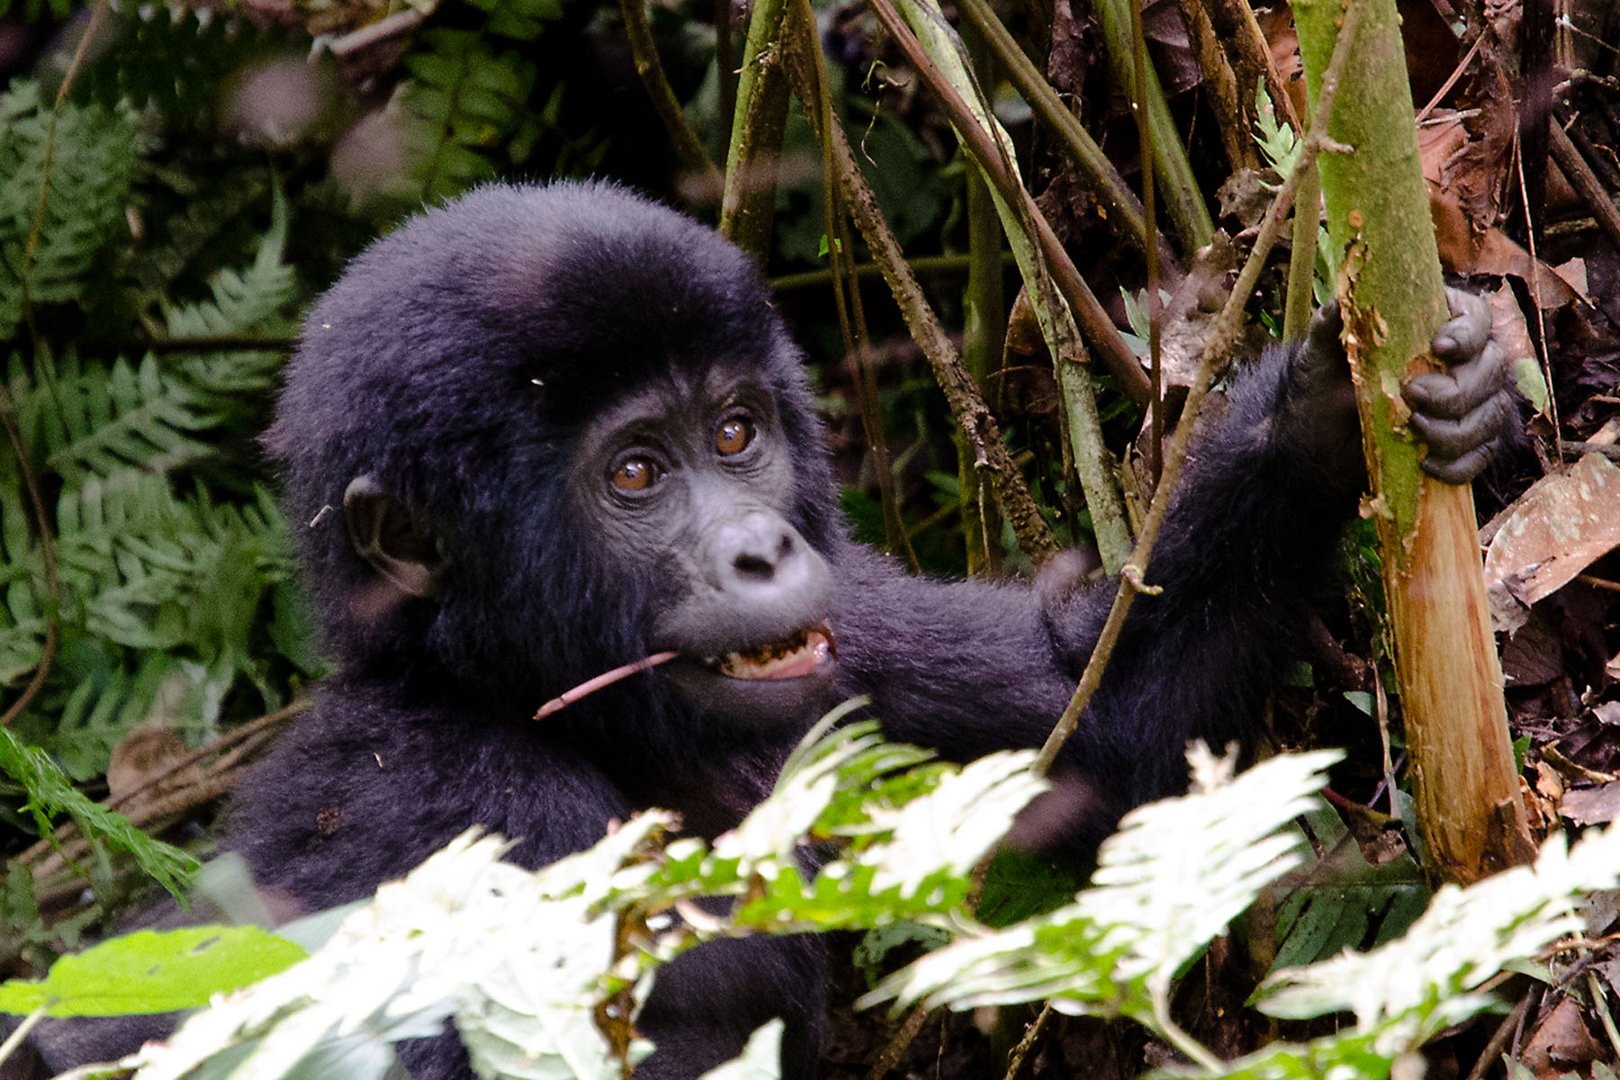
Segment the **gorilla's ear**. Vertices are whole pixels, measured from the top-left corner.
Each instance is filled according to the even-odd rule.
[[[404,504],[385,492],[370,476],[362,475],[352,480],[345,491],[343,507],[351,542],[357,553],[385,578],[409,596],[430,597],[437,594],[447,562],[439,537]]]

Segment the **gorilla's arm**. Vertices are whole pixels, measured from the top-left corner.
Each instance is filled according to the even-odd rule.
[[[1309,599],[1327,571],[1337,530],[1354,506],[1354,490],[1325,489],[1317,470],[1277,437],[1277,417],[1292,354],[1278,349],[1237,378],[1221,411],[1203,425],[1149,566],[1148,580],[1164,592],[1137,598],[1098,692],[1063,752],[1060,769],[1087,783],[1075,839],[1082,849],[1100,840],[1129,806],[1177,791],[1185,781],[1185,745],[1199,736],[1218,746],[1246,735],[1265,693],[1301,638]],[[1069,700],[1115,593],[1113,581],[1060,592],[911,577],[891,561],[857,553],[840,566],[853,597],[834,625],[844,625],[839,662],[852,690],[868,693],[889,737],[935,747],[952,759],[966,760],[995,749],[1040,746]]]
[[[1240,736],[1300,635],[1308,599],[1327,568],[1336,531],[1354,505],[1354,490],[1326,489],[1316,469],[1277,437],[1277,417],[1290,366],[1291,351],[1277,350],[1236,379],[1221,413],[1203,426],[1147,575],[1164,593],[1138,597],[1097,695],[1064,752],[1063,765],[1088,779],[1090,805],[1082,829],[1088,841],[1101,837],[1128,806],[1177,790],[1185,777],[1184,748],[1189,738],[1203,737],[1218,745]],[[851,599],[834,624],[845,626],[839,662],[852,686],[873,696],[873,710],[891,737],[937,747],[951,758],[969,759],[994,749],[1040,745],[1068,701],[1115,592],[1111,581],[1044,599],[1040,590],[969,582],[944,583],[908,576],[891,561],[856,551],[839,563]]]
[[[908,575],[897,562],[852,543],[838,550],[835,606],[831,622],[839,633],[838,665],[841,691],[871,696],[873,710],[890,738],[936,748],[953,760],[967,761],[995,750],[1038,745],[1066,703],[1074,685],[1060,659],[1035,590],[1016,583],[952,582]]]
[[[1221,403],[1203,418],[1146,577],[1163,592],[1137,597],[1101,686],[1064,751],[1058,771],[1086,781],[1084,810],[1068,830],[1083,847],[1103,837],[1126,808],[1182,788],[1187,740],[1252,742],[1253,724],[1283,665],[1296,658],[1311,602],[1329,576],[1336,536],[1353,512],[1363,481],[1354,399],[1337,341],[1338,323],[1331,309],[1316,319],[1305,341],[1270,350],[1235,376]],[[889,735],[966,759],[997,748],[1040,745],[1071,695],[1115,593],[1113,582],[1056,594],[966,582],[944,584],[906,576],[889,561],[852,557],[850,588],[866,595],[840,616],[859,624],[840,658],[853,687],[870,694]],[[1486,465],[1515,414],[1499,351],[1489,340],[1489,317],[1478,299],[1453,293],[1454,318],[1435,338],[1436,353],[1457,367],[1413,381],[1414,425],[1431,445],[1427,470],[1454,483],[1468,480]]]

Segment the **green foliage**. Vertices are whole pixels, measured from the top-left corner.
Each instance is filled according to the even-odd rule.
[[[240,271],[225,266],[210,280],[211,301],[173,307],[167,315],[168,331],[174,339],[257,331],[291,331],[290,321],[277,317],[296,294],[294,271],[282,260],[290,222],[285,196],[279,188],[273,188],[272,228],[261,239],[253,262]],[[228,394],[266,390],[279,366],[262,361],[254,364],[251,357],[232,356],[226,363],[216,353],[206,375],[191,364],[193,378],[205,388]]]
[[[299,287],[284,257],[292,210],[277,186],[243,184],[269,222],[233,265],[210,265],[200,257],[223,220],[244,213],[243,199],[220,192],[161,234],[163,258],[143,259],[140,207],[156,186],[148,156],[158,148],[128,103],[132,89],[67,97],[58,108],[32,83],[21,82],[0,96],[0,406],[20,443],[0,442],[0,687],[14,716],[0,736],[0,789],[10,824],[50,837],[55,816],[70,818],[92,846],[91,870],[102,872],[107,851],[123,853],[173,892],[195,866],[189,857],[150,838],[69,785],[105,773],[113,749],[138,725],[160,721],[198,740],[227,718],[283,704],[297,680],[319,667],[294,587],[286,524],[243,450],[262,423],[283,351],[198,348],[163,353],[108,344],[161,332],[168,340],[290,334]],[[42,941],[27,866],[8,872],[3,935],[23,943]],[[211,32],[195,19],[159,14],[126,25],[137,51],[148,31],[203,40]],[[185,107],[179,99],[146,98],[146,107]],[[104,66],[90,68],[90,78],[122,79]]]
[[[1535,865],[1514,867],[1467,888],[1444,885],[1405,935],[1368,952],[1343,952],[1327,961],[1274,974],[1259,991],[1259,1008],[1273,1016],[1293,1020],[1350,1012],[1356,1022],[1339,1033],[1304,1045],[1277,1043],[1221,1069],[1215,1075],[1249,1080],[1278,1080],[1327,1076],[1388,1077],[1394,1060],[1451,1027],[1497,1006],[1497,1000],[1483,988],[1501,972],[1532,958],[1563,935],[1579,932],[1584,924],[1574,909],[1581,893],[1610,888],[1620,872],[1620,829],[1588,832],[1570,849],[1560,833],[1547,838]]]
[[[71,785],[47,755],[35,748],[24,745],[6,729],[0,727],[0,771],[21,784],[27,795],[24,811],[32,814],[44,832],[52,815],[67,814],[86,836],[95,837],[133,856],[145,872],[173,892],[177,892],[182,881],[195,868],[195,861],[176,849],[152,839],[130,825],[126,819],[89,799]]]
[[[997,851],[985,876],[985,884],[977,909],[977,916],[987,926],[1000,928],[1054,910],[1071,900],[1079,884],[1072,873],[1033,853],[1008,846]]]
[[[546,23],[561,19],[563,12],[560,0],[468,0],[470,5],[488,14],[488,21],[485,28],[488,33],[518,41],[532,41],[540,35]]]
[[[1550,394],[1542,369],[1534,356],[1516,358],[1513,364],[1513,370],[1515,385],[1519,392],[1539,412],[1546,412],[1549,406]]]
[[[1324,806],[1302,816],[1314,840],[1313,849],[1323,852],[1303,881],[1278,897],[1275,931],[1278,944],[1272,970],[1276,971],[1325,959],[1345,949],[1360,949],[1387,942],[1401,935],[1423,911],[1430,897],[1419,867],[1406,852],[1378,866],[1370,864],[1338,815]]]
[[[1280,175],[1285,176],[1292,172],[1300,152],[1300,142],[1291,125],[1278,119],[1263,78],[1257,81],[1255,100],[1256,109],[1255,142],[1273,169]]]
[[[420,196],[432,202],[496,175],[499,165],[522,165],[543,133],[556,126],[563,88],[559,84],[538,112],[528,105],[540,71],[536,64],[522,48],[501,47],[497,42],[531,42],[563,14],[559,0],[468,0],[487,15],[479,31],[439,27],[423,33],[405,64],[411,78],[404,86],[404,107],[415,122],[410,132],[414,153],[420,163]]]
[[[217,14],[209,8],[159,7],[109,11],[100,39],[106,41],[105,49],[75,85],[76,96],[109,107],[154,108],[173,126],[210,130],[217,121],[226,92],[252,62],[288,47],[277,31],[264,29],[249,21]]]
[[[250,484],[245,498],[217,499],[196,476],[220,459],[222,438],[252,431],[280,363],[276,352],[203,352],[179,358],[89,359],[72,350],[59,358],[43,347],[30,361],[12,355],[6,389],[37,481],[58,481],[51,548],[59,584],[53,596],[46,570],[46,552],[25,499],[22,474],[14,457],[0,458],[0,541],[7,557],[4,603],[0,603],[0,680],[16,682],[44,657],[47,620],[53,618],[63,644],[57,675],[18,729],[57,755],[73,776],[84,779],[104,771],[112,746],[150,714],[159,698],[177,699],[180,723],[200,735],[216,721],[223,696],[245,674],[268,707],[285,700],[264,655],[262,613],[268,601],[287,611],[292,564],[285,524],[268,491]],[[278,199],[274,223],[250,266],[216,274],[210,301],[171,307],[168,330],[175,339],[286,327],[279,313],[295,293],[292,274],[280,257],[286,228],[285,205]],[[307,644],[292,641],[282,655],[301,670],[311,666]]]
[[[289,967],[306,956],[304,950],[288,940],[258,928],[203,926],[159,932],[144,929],[59,959],[43,981],[13,980],[0,985],[0,1012],[26,1014],[42,1008],[52,1017],[96,1017],[167,1012],[204,1006],[213,995],[239,989]]]
[[[443,27],[422,35],[423,51],[412,55],[406,63],[412,78],[405,95],[406,108],[421,122],[416,130],[417,150],[423,162],[422,191],[427,200],[437,200],[496,174],[496,162],[489,155],[519,133],[519,127],[533,124],[524,105],[536,79],[536,69],[515,50],[496,51],[481,34]],[[524,131],[524,142],[531,142],[537,133]]]
[[[1193,754],[1194,792],[1138,808],[1125,817],[1118,832],[1101,846],[1092,885],[1065,907],[992,932],[969,934],[892,977],[862,1000],[963,1008],[1047,1000],[1060,1012],[1125,1016],[1165,1029],[1175,978],[1206,944],[1249,906],[1265,885],[1301,863],[1303,839],[1287,828],[1292,818],[1312,806],[1311,794],[1321,786],[1334,752],[1274,758],[1233,779],[1230,765],[1201,750]]]
[[[915,748],[883,743],[868,724],[854,724],[800,745],[770,797],[712,845],[691,837],[663,844],[674,818],[660,810],[636,815],[592,848],[531,873],[500,861],[506,843],[469,832],[344,918],[336,933],[303,964],[196,1013],[167,1044],[144,1047],[138,1063],[160,1075],[181,1075],[251,1055],[256,1075],[269,1080],[342,1056],[345,1077],[382,1078],[393,1063],[392,1044],[454,1021],[478,1075],[609,1080],[651,1049],[628,1026],[659,966],[700,942],[746,934],[905,927],[903,939],[950,941],[889,978],[862,1001],[956,1008],[1048,1000],[1060,1011],[1132,1016],[1183,1052],[1197,1066],[1175,1074],[1256,1078],[1380,1077],[1436,1034],[1494,1004],[1482,985],[1580,925],[1574,902],[1583,891],[1613,887],[1620,872],[1620,830],[1590,834],[1570,851],[1555,837],[1538,861],[1462,890],[1447,886],[1403,938],[1273,975],[1261,993],[1263,1010],[1298,1020],[1349,1012],[1354,1021],[1308,1044],[1277,1043],[1241,1061],[1223,1062],[1174,1025],[1169,1007],[1177,976],[1260,892],[1306,857],[1294,816],[1313,807],[1332,754],[1280,755],[1240,775],[1205,751],[1193,753],[1195,791],[1134,810],[1101,849],[1095,880],[1062,909],[991,930],[964,908],[965,875],[1045,784],[1028,775],[1029,754],[996,754],[961,769],[936,765]],[[723,1076],[770,1077],[776,1064],[765,1032]],[[815,878],[807,880],[795,854],[809,837],[837,843]],[[701,897],[733,897],[731,908],[688,903]],[[622,1058],[606,1028],[630,1042]]]
[[[88,296],[92,281],[114,264],[106,257],[121,236],[128,236],[125,212],[142,142],[132,114],[126,109],[65,104],[54,118],[36,83],[18,83],[0,99],[0,341],[13,335],[23,317],[25,299],[36,305],[80,302]],[[45,184],[47,157],[50,161],[50,183]]]
[[[155,1070],[176,1076],[209,1062],[220,1050],[251,1053],[263,1077],[280,1076],[312,1055],[348,1054],[343,1075],[369,1080],[387,1073],[393,1042],[433,1032],[451,1015],[480,1075],[610,1078],[622,1075],[622,1065],[596,1028],[596,1017],[637,1007],[658,964],[717,934],[872,927],[923,914],[941,926],[960,913],[968,870],[1044,783],[1026,772],[1032,754],[998,754],[959,770],[929,763],[925,750],[883,742],[868,722],[804,743],[789,761],[772,795],[712,847],[695,838],[660,846],[673,820],[662,810],[636,815],[590,850],[531,873],[499,861],[505,842],[466,834],[349,917],[321,949],[285,976],[220,1001],[192,1019],[164,1046],[145,1049]],[[805,834],[839,839],[844,853],[807,883],[797,860]],[[730,921],[701,921],[697,908],[670,910],[683,899],[713,895],[743,898]],[[635,1061],[650,1048],[636,1039],[629,1054]],[[761,1064],[770,1057],[757,1047],[746,1058]]]

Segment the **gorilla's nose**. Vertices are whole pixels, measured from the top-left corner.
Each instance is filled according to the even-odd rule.
[[[719,527],[715,540],[716,571],[720,586],[725,591],[761,599],[774,595],[791,594],[820,588],[821,561],[792,526],[780,517],[763,511],[753,511]]]

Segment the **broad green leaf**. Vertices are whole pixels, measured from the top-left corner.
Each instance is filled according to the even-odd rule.
[[[52,1017],[96,1017],[162,1013],[205,1006],[214,994],[235,990],[281,971],[306,957],[303,948],[260,928],[203,926],[166,931],[141,930],[59,959],[42,981],[13,980],[0,985],[0,1012],[29,1013],[43,1005]]]

